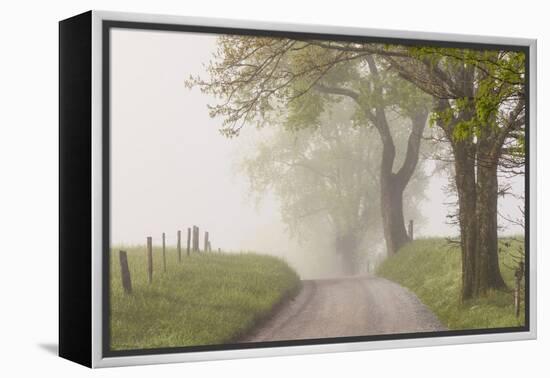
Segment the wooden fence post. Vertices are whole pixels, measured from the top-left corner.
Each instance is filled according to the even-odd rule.
[[[204,240],[204,252],[208,252],[209,235],[209,232],[207,231],[205,231]]]
[[[195,238],[196,226],[192,226],[191,239],[191,252],[195,252]]]
[[[521,281],[524,274],[524,262],[519,262],[518,267],[515,272],[515,281],[514,300],[515,312],[515,316],[518,317],[520,316],[520,309],[521,299],[520,295],[521,285]]]
[[[187,228],[187,256],[191,255],[190,254],[191,232],[191,228]]]
[[[410,219],[408,227],[408,232],[410,240],[411,241],[415,240],[414,239],[414,221]]]
[[[163,231],[162,236],[162,243],[163,261],[163,271],[166,272],[166,247],[165,238],[165,234]]]
[[[181,230],[178,230],[177,233],[177,246],[178,258],[178,262],[181,262]]]
[[[200,230],[198,226],[196,226],[195,246],[195,250],[196,252],[200,252],[200,247],[199,249],[200,241]]]
[[[197,245],[198,247],[197,240],[197,226],[194,226],[193,244],[193,252],[197,252]]]
[[[130,294],[132,293],[132,289],[130,273],[128,265],[127,255],[126,251],[119,251],[119,258],[121,270],[121,274],[122,284],[124,290],[126,294]]]
[[[191,250],[192,252],[196,252],[196,227],[197,226],[193,225],[192,229],[192,233]]]
[[[152,237],[148,236],[150,237],[147,237],[147,267],[148,277],[149,283],[152,283],[153,269],[153,265],[152,244]]]

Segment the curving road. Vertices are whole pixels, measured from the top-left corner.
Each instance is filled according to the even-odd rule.
[[[302,281],[303,285],[299,294],[280,309],[267,321],[242,341],[251,342],[356,336],[435,331],[446,330],[434,314],[409,290],[393,282],[382,278],[370,276],[360,276],[345,278]]]

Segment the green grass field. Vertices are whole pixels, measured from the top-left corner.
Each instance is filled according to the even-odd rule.
[[[522,242],[507,239],[500,242],[501,251],[499,255],[502,275],[510,290],[506,291],[492,291],[486,297],[460,304],[461,272],[461,260],[459,246],[451,245],[444,239],[421,239],[408,244],[404,247],[394,256],[383,262],[377,273],[408,288],[416,294],[422,302],[430,308],[449,329],[471,329],[524,326],[524,292],[521,293],[522,299],[521,315],[519,319],[515,317],[513,300],[514,274],[512,267],[516,266],[511,257],[521,248]]]
[[[182,263],[178,263],[176,248],[167,248],[167,272],[163,273],[162,250],[159,246],[153,249],[154,272],[152,285],[148,283],[146,268],[146,255],[145,246],[113,248],[111,259],[111,287],[110,291],[111,311],[111,349],[122,350],[221,344],[235,341],[271,312],[272,308],[297,292],[300,284],[299,276],[283,261],[274,257],[248,253],[234,254],[218,253],[194,254],[188,258],[182,250]],[[133,289],[133,293],[127,296],[122,290],[118,249],[127,250]]]

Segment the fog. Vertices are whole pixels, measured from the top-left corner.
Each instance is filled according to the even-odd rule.
[[[253,251],[281,256],[297,269],[303,277],[330,276],[338,273],[335,257],[331,257],[328,238],[320,233],[315,239],[300,243],[290,237],[286,226],[281,217],[279,200],[270,193],[257,205],[249,192],[249,180],[239,168],[240,161],[269,130],[244,127],[240,137],[229,139],[218,133],[222,120],[209,118],[207,105],[217,101],[195,88],[189,89],[183,84],[190,74],[206,75],[205,68],[216,48],[216,36],[212,35],[170,32],[160,32],[114,29],[112,33],[111,140],[111,245],[143,244],[147,236],[153,236],[153,243],[160,243],[161,233],[166,232],[168,244],[175,244],[176,230],[198,225],[202,231],[209,231],[213,250],[220,248],[227,251]],[[450,180],[445,173],[432,174],[435,164],[428,162],[424,168],[430,179],[426,192],[426,200],[422,202],[419,209],[424,219],[419,221],[415,233],[418,237],[458,235],[458,228],[447,223],[448,203],[454,200],[443,190]],[[500,199],[500,212],[513,218],[519,216],[518,207],[521,203],[512,197]],[[516,226],[508,225],[501,234],[516,234],[523,231]],[[516,179],[511,185],[516,193],[523,193],[522,180]],[[380,250],[380,243],[371,249]]]

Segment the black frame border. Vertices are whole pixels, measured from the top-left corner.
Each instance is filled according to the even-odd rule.
[[[92,12],[89,11],[60,21],[58,25],[59,61],[59,106],[58,110],[59,116],[59,224],[58,278],[59,310],[58,328],[59,356],[88,367],[92,367],[92,269],[90,265],[92,254],[91,240],[92,214],[92,136],[92,118],[91,114],[92,102]]]
[[[286,347],[378,341],[428,338],[526,332],[530,332],[530,221],[530,102],[530,47],[526,46],[488,43],[447,41],[411,38],[377,37],[288,31],[208,26],[109,20],[103,20],[101,28],[102,52],[102,181],[103,202],[102,207],[102,230],[103,234],[102,247],[102,357],[119,357],[229,350]],[[393,334],[280,341],[189,346],[126,350],[110,350],[110,262],[109,258],[110,244],[110,54],[111,50],[110,33],[111,29],[131,29],[153,31],[182,32],[208,34],[225,34],[303,39],[317,39],[339,41],[350,41],[398,44],[410,46],[426,46],[464,48],[478,50],[500,50],[521,52],[525,53],[526,120],[525,190],[525,233],[524,237],[525,261],[525,325],[521,327],[510,327]]]

